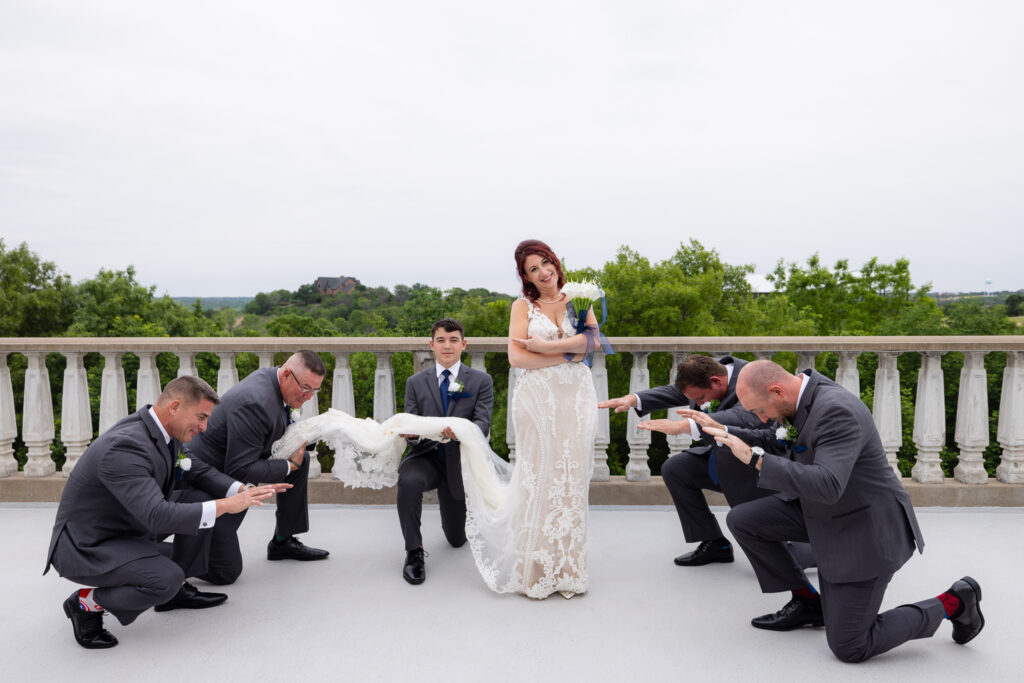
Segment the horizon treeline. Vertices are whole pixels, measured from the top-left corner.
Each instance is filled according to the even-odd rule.
[[[1001,305],[969,296],[940,306],[927,286],[914,287],[906,258],[885,263],[874,257],[855,269],[844,259],[828,267],[816,254],[800,265],[780,259],[768,278],[776,291],[755,294],[746,279],[753,266],[725,264],[716,252],[691,239],[663,261],[653,262],[625,246],[603,265],[567,270],[567,278],[596,280],[607,293],[608,317],[602,331],[608,336],[702,336],[975,335],[1020,334],[1021,327],[1007,315],[1022,315],[1024,296],[1010,293]],[[0,237],[0,336],[173,337],[237,336],[360,337],[427,336],[432,322],[445,316],[460,319],[470,336],[506,336],[512,296],[479,288],[443,290],[421,283],[390,288],[359,285],[351,292],[323,296],[310,284],[258,294],[241,309],[204,310],[198,299],[189,307],[138,282],[133,266],[122,271],[100,269],[95,277],[73,284],[57,265],[41,258],[23,244],[9,250]],[[911,434],[919,354],[905,353],[899,357],[904,438],[898,457],[902,473],[908,475],[916,453]],[[496,401],[490,437],[495,452],[507,454],[505,440],[508,364],[505,354],[489,353],[485,364],[495,380]],[[957,448],[953,438],[961,353],[943,356],[947,409],[947,446],[941,457],[948,476],[956,464]],[[372,416],[373,353],[356,353],[351,357],[357,417]],[[992,440],[985,462],[992,475],[1000,453],[995,434],[1004,352],[986,355]],[[611,416],[609,464],[613,474],[623,474],[628,457],[625,413]],[[607,357],[610,397],[627,393],[632,360],[627,353]],[[94,352],[86,356],[94,425],[98,424],[99,394],[103,358]],[[864,352],[858,359],[864,402],[872,405],[877,356]],[[60,394],[65,358],[58,353],[47,357],[59,435]],[[667,353],[651,353],[648,362],[652,386],[667,383],[672,357]],[[394,354],[395,393],[401,406],[405,381],[412,372],[412,353]],[[19,424],[26,359],[13,353],[9,359]],[[195,359],[200,376],[215,385],[219,359],[204,352]],[[650,464],[656,475],[669,451],[663,435],[654,433]],[[178,358],[163,352],[156,359],[163,383],[176,377]],[[130,405],[134,405],[138,359],[127,353],[124,360]],[[319,397],[321,411],[329,409],[334,355],[322,354],[329,370]],[[839,361],[834,353],[820,353],[815,368],[833,378]],[[241,353],[236,362],[241,379],[258,366],[255,354]],[[321,443],[318,448],[324,469],[329,470],[334,457]],[[795,354],[778,354],[774,360],[796,370]],[[58,438],[52,447],[56,461],[62,465],[64,449]],[[15,442],[16,456],[23,464],[25,448],[20,438]]]

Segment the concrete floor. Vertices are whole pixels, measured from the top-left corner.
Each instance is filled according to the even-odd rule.
[[[670,560],[686,548],[673,510],[664,507],[592,508],[590,539],[591,591],[568,602],[557,595],[544,601],[491,593],[479,579],[468,548],[453,550],[444,544],[436,508],[424,511],[428,577],[424,586],[408,586],[400,576],[404,553],[394,507],[311,506],[311,531],[302,540],[333,552],[329,561],[310,563],[266,562],[264,548],[273,527],[273,508],[254,509],[240,531],[247,568],[224,606],[202,611],[147,612],[128,628],[107,617],[107,627],[122,641],[116,649],[89,652],[77,646],[60,606],[74,586],[55,575],[40,576],[55,504],[0,504],[0,536],[4,543],[0,574],[7,616],[0,627],[0,681],[175,681],[304,679],[360,681],[628,681],[700,680],[723,681],[870,681],[1020,681],[1024,662],[1024,594],[1019,579],[1024,561],[1024,508],[919,508],[927,552],[912,559],[891,583],[884,608],[938,594],[965,573],[982,582],[987,629],[967,647],[953,644],[948,623],[931,639],[913,642],[861,665],[842,664],[829,653],[822,629],[777,634],[751,628],[749,618],[781,607],[787,596],[760,594],[747,560],[739,552],[735,564],[679,569]]]

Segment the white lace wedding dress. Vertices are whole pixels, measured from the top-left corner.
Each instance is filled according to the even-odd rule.
[[[593,468],[593,444],[597,419],[596,396],[590,371],[583,363],[567,362],[548,368],[522,371],[516,384],[511,406],[515,428],[517,461],[514,467],[492,452],[486,438],[472,422],[460,418],[425,417],[399,413],[380,424],[369,418],[360,420],[336,409],[293,424],[273,447],[273,458],[287,458],[303,442],[324,441],[335,450],[334,476],[351,486],[379,488],[396,484],[399,463],[407,442],[399,434],[415,434],[439,441],[446,426],[451,428],[460,442],[461,462],[467,505],[466,533],[479,571],[486,584],[496,592],[518,592],[534,598],[544,598],[557,591],[568,597],[588,589],[586,542],[589,483]],[[551,339],[575,334],[571,324],[564,316],[559,327],[531,304],[529,308],[529,335]]]
[[[590,369],[582,363],[566,362],[555,366],[522,371],[517,381],[510,409],[513,417],[517,460],[510,484],[517,507],[513,513],[517,521],[510,526],[512,554],[509,558],[499,557],[494,566],[502,567],[502,590],[517,591],[535,598],[543,598],[556,591],[567,595],[586,592],[588,585],[586,541],[589,484],[593,469],[593,445],[597,419],[596,396]],[[559,328],[531,302],[528,306],[528,336],[553,340],[576,333],[565,314]],[[467,517],[467,536],[472,540],[474,515]]]

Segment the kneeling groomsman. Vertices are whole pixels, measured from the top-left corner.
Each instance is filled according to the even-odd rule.
[[[44,575],[52,564],[69,581],[93,587],[74,591],[63,605],[64,614],[71,620],[75,639],[83,648],[96,649],[114,647],[119,641],[103,627],[103,613],[110,612],[125,626],[150,607],[163,611],[179,608],[207,608],[223,603],[228,596],[218,593],[202,593],[184,579],[206,572],[206,556],[185,550],[180,538],[210,532],[221,515],[240,512],[289,487],[286,483],[252,488],[236,481],[196,459],[188,457],[182,446],[205,428],[209,416],[219,399],[215,391],[201,379],[186,376],[171,381],[155,402],[114,425],[89,446],[70,475],[61,497],[49,547]],[[188,490],[197,502],[174,502]],[[174,548],[157,540],[175,534]]]
[[[446,444],[405,434],[411,448],[400,466],[397,505],[400,522],[405,541],[406,559],[402,575],[409,584],[421,584],[425,579],[425,555],[420,528],[423,492],[437,488],[443,532],[451,546],[460,548],[466,541],[465,528],[466,510],[460,458],[460,446],[450,428],[446,428],[442,435],[450,440]],[[493,400],[493,385],[491,377],[484,371],[461,365],[461,355],[467,345],[462,324],[452,319],[442,319],[432,325],[430,345],[435,357],[435,364],[407,379],[404,412],[416,415],[440,417],[447,416],[464,418],[475,423],[486,436],[489,431]]]
[[[737,459],[757,474],[759,486],[780,493],[735,506],[726,521],[750,561],[763,593],[791,591],[791,600],[779,611],[752,619],[753,627],[781,631],[824,624],[828,646],[839,660],[858,663],[910,640],[932,636],[945,618],[951,620],[953,641],[964,645],[979,634],[985,623],[980,607],[980,583],[966,575],[938,596],[878,613],[889,582],[916,549],[923,550],[923,540],[909,497],[889,464],[872,417],[860,398],[812,369],[794,376],[772,361],[754,361],[747,366],[736,388],[741,404],[764,421],[776,420],[792,427],[785,448],[763,431],[726,430],[705,424],[705,430],[729,448]],[[809,541],[818,564],[820,596],[782,544],[786,541]]]

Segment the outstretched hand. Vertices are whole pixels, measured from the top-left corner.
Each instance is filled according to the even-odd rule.
[[[628,395],[600,402],[597,407],[600,409],[613,408],[615,413],[619,413],[624,412],[637,406],[637,398],[633,393]]]
[[[709,427],[703,430],[713,437],[718,445],[729,448],[734,455],[744,464],[748,464],[752,457],[751,447],[736,436],[730,434],[721,428]]]
[[[660,432],[669,435],[676,435],[690,432],[689,422],[685,420],[656,419],[637,423],[636,428],[641,429]]]
[[[723,425],[716,421],[707,413],[697,410],[682,408],[675,411],[684,418],[693,419],[703,431],[707,432],[709,428],[719,429],[724,431]]]
[[[289,483],[275,483],[258,486],[243,490],[233,496],[216,500],[217,517],[223,514],[235,514],[243,511],[252,506],[262,506],[264,500],[276,493],[282,492],[293,487]]]

